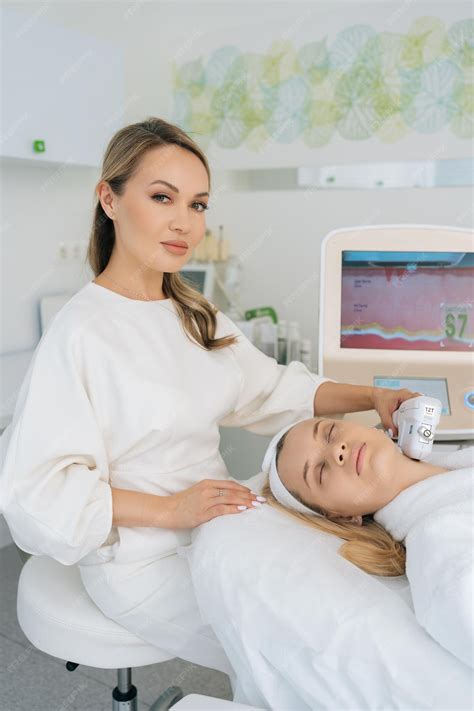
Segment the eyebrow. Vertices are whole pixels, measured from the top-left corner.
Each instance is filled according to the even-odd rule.
[[[303,468],[303,478],[307,486],[309,486],[307,480],[307,475],[309,466],[309,462],[307,461],[306,461]],[[324,420],[320,418],[315,424],[313,428],[313,439],[316,439],[317,434],[319,426]]]
[[[168,186],[170,189],[177,193],[179,193],[179,189],[175,186],[168,182],[163,180],[156,180],[151,183],[148,185],[153,185],[157,183],[161,183]],[[194,197],[196,197],[209,196],[209,192],[201,192],[195,194]]]

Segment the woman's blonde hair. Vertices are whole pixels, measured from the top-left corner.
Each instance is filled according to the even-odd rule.
[[[104,155],[100,180],[108,183],[115,194],[122,195],[127,182],[136,171],[141,160],[148,151],[157,147],[179,146],[191,152],[199,158],[205,167],[210,182],[210,169],[205,155],[196,143],[180,128],[159,118],[150,117],[143,121],[126,126],[116,133],[109,142]],[[188,281],[179,273],[165,273],[163,277],[163,291],[166,298],[172,298],[186,334],[207,350],[218,349],[231,345],[237,341],[237,335],[231,335],[215,338],[217,309]],[[103,209],[98,197],[94,212],[87,254],[87,260],[96,277],[105,269],[111,256],[115,241],[115,232],[113,222]]]
[[[363,517],[363,525],[332,521],[326,518],[292,510],[284,506],[276,499],[272,493],[267,479],[262,489],[262,495],[267,498],[267,503],[302,522],[325,533],[334,535],[346,541],[341,546],[338,551],[341,556],[367,573],[382,576],[397,576],[405,573],[406,550],[403,544],[397,541],[381,526],[374,520],[372,513]],[[304,501],[295,491],[290,490],[291,494],[302,503],[325,517],[326,513],[322,508]],[[282,449],[287,432],[278,441],[276,449],[276,463]]]

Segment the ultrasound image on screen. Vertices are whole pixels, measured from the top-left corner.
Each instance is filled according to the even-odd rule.
[[[341,331],[340,347],[395,350],[473,351],[474,333],[474,253],[446,252],[342,251]]]

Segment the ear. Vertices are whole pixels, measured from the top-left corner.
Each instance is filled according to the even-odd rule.
[[[354,524],[358,526],[361,526],[363,522],[362,515],[350,516],[344,516],[336,514],[328,515],[328,519],[341,524],[345,523],[349,523]]]
[[[97,185],[96,190],[97,196],[101,204],[102,208],[106,214],[110,219],[114,219],[113,204],[113,195],[109,185],[104,181],[102,181]]]

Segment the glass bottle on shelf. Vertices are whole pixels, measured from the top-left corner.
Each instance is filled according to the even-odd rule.
[[[291,321],[289,325],[288,334],[288,340],[287,363],[296,360],[300,360],[300,336],[299,325],[297,321]]]

